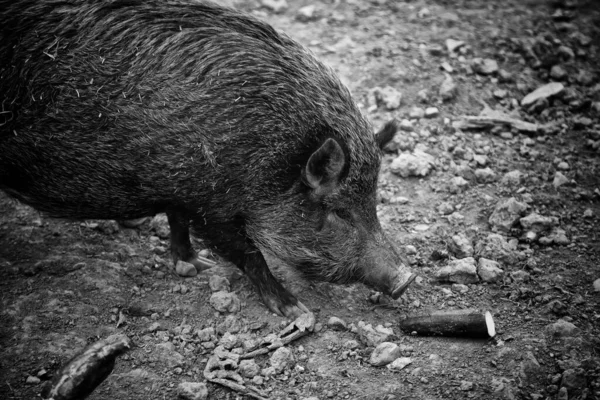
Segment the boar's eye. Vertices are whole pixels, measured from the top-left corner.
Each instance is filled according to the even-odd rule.
[[[334,214],[339,218],[343,220],[348,223],[352,223],[353,221],[352,215],[348,210],[344,209],[337,209],[333,210],[333,214]]]

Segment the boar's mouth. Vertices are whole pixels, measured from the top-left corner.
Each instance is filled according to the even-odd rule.
[[[409,277],[405,280],[401,279],[398,279],[391,291],[391,295],[390,296],[394,299],[398,299],[405,291],[412,282],[416,279],[417,275],[412,273],[411,273]]]

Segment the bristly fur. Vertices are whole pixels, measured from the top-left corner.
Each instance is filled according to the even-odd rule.
[[[258,248],[276,253],[314,278],[345,282],[366,274],[358,268],[383,241],[375,210],[375,192],[381,156],[371,128],[336,75],[298,43],[255,18],[210,3],[152,0],[79,1],[75,0],[0,0],[0,177],[0,188],[22,201],[54,216],[73,218],[121,219],[134,218],[172,209],[183,210],[196,233],[235,262],[243,263]],[[336,140],[343,150],[346,162],[338,186],[328,196],[315,200],[299,177],[310,156],[328,137]],[[338,209],[346,218],[331,219]]]

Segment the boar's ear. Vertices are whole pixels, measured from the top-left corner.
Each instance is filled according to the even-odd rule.
[[[329,138],[324,142],[322,146],[313,153],[310,157],[303,172],[303,181],[310,187],[321,192],[330,188],[332,183],[337,183],[345,164],[345,158],[343,150],[336,140]]]
[[[392,140],[397,130],[397,122],[394,118],[393,120],[389,121],[384,125],[380,131],[375,134],[375,140],[379,148],[383,150],[385,145]]]

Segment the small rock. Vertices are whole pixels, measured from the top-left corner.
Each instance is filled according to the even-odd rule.
[[[467,180],[460,176],[456,176],[458,177],[453,177],[450,181],[448,189],[450,192],[455,194],[458,193],[462,192],[468,188],[469,184]]]
[[[436,107],[429,107],[425,109],[425,113],[424,114],[425,118],[434,118],[438,116],[439,114],[439,109]]]
[[[399,371],[403,369],[407,366],[412,363],[412,359],[408,357],[399,357],[386,366],[389,369],[393,371]]]
[[[488,168],[477,169],[475,170],[475,174],[476,178],[479,183],[490,183],[495,182],[497,178],[496,174],[492,169],[488,167]]]
[[[499,69],[498,72],[498,77],[499,81],[505,83],[511,82],[515,79],[514,78],[513,74],[503,69]]]
[[[241,303],[237,295],[238,294],[223,291],[219,291],[212,294],[210,298],[209,302],[217,311],[221,312],[225,312],[234,313],[240,311],[241,307]]]
[[[564,371],[562,375],[561,386],[566,387],[569,393],[581,392],[587,385],[587,379],[585,375],[585,371],[581,368],[573,369],[571,368]]]
[[[600,278],[596,279],[593,283],[593,287],[595,292],[600,292]]]
[[[456,51],[465,45],[465,42],[449,38],[445,41],[448,52],[448,53],[452,53]]]
[[[477,272],[479,276],[483,282],[495,282],[499,280],[502,276],[504,272],[500,267],[500,264],[496,261],[481,257],[478,261],[478,267]]]
[[[523,228],[528,231],[532,231],[538,233],[550,230],[551,229],[558,224],[558,218],[554,217],[548,217],[542,216],[536,213],[532,213],[527,216],[520,219],[520,223]]]
[[[251,379],[260,373],[260,368],[253,359],[248,359],[250,360],[241,360],[238,367],[239,373],[244,377]]]
[[[577,82],[581,85],[584,86],[590,86],[594,83],[595,77],[592,73],[586,70],[581,69],[576,77]]]
[[[575,58],[575,54],[571,48],[563,45],[559,46],[556,52],[559,57],[564,61],[569,61]]]
[[[593,211],[589,208],[588,208],[584,210],[583,217],[586,218],[593,218]]]
[[[553,228],[549,235],[545,237],[539,239],[540,244],[547,245],[553,244],[560,245],[566,245],[570,243],[570,241],[566,235],[566,233],[563,229],[557,228]]]
[[[555,82],[551,82],[541,87],[530,93],[521,100],[521,106],[527,106],[531,105],[537,101],[541,99],[545,99],[558,94],[564,90],[564,85],[561,83]]]
[[[295,360],[293,355],[290,349],[284,346],[279,348],[271,355],[270,360],[270,365],[274,368],[276,373],[281,373],[285,369],[289,367],[293,366]]]
[[[514,170],[509,172],[508,172],[502,177],[501,182],[503,185],[508,186],[515,186],[520,185],[522,177],[522,173],[518,170]]]
[[[164,342],[156,345],[156,352],[162,362],[165,362],[169,368],[173,368],[182,366],[185,362],[185,357],[181,354],[175,350],[175,345],[171,342]]]
[[[556,188],[569,183],[570,181],[565,175],[558,171],[556,171],[555,176],[553,182],[553,186]]]
[[[289,8],[288,4],[286,0],[261,0],[261,2],[262,6],[272,11],[277,14],[279,14],[284,12]]]
[[[559,65],[555,65],[551,68],[550,73],[550,75],[553,79],[560,80],[564,79],[567,75],[567,71],[561,66]]]
[[[470,381],[466,381],[462,380],[460,384],[459,389],[462,391],[469,391],[473,390],[474,384],[474,383]]]
[[[488,221],[494,231],[509,232],[511,228],[515,225],[527,210],[529,206],[525,203],[518,202],[513,196],[506,201],[498,203],[489,218]]]
[[[296,16],[296,19],[301,22],[305,22],[314,21],[318,19],[319,18],[316,5],[312,4],[311,5],[307,5],[298,9]]]
[[[385,88],[377,87],[374,88],[369,91],[369,98],[376,100],[374,106],[384,105],[387,110],[394,110],[400,107],[402,98],[402,93],[390,86],[383,87]]]
[[[395,174],[405,178],[409,176],[426,176],[431,172],[435,159],[433,156],[425,152],[417,147],[412,154],[408,153],[403,153],[393,160],[390,166],[390,170]]]
[[[485,239],[478,242],[475,247],[475,255],[502,262],[508,265],[513,265],[518,262],[520,257],[516,251],[516,246],[506,241],[506,238],[499,234],[491,233]]]
[[[498,71],[498,65],[496,61],[492,59],[488,59],[474,58],[471,64],[472,69],[477,73],[483,75],[490,75]]]
[[[421,103],[425,103],[429,102],[429,93],[427,89],[423,89],[418,92],[417,93],[417,97]]]
[[[456,235],[452,236],[452,240],[449,244],[450,249],[455,256],[460,259],[467,257],[473,257],[474,249],[471,240],[463,233],[461,233]]]
[[[208,391],[207,387],[205,383],[195,382],[181,382],[178,386],[177,391],[178,397],[182,399],[191,400],[204,400],[208,398]]]
[[[552,337],[569,337],[574,336],[579,333],[579,329],[575,325],[569,322],[562,319],[559,319],[556,323],[550,324],[546,326],[545,330],[548,335]]]
[[[440,68],[445,71],[445,72],[450,73],[454,72],[454,70],[452,66],[446,61],[445,61],[441,63]]]
[[[468,286],[463,284],[457,283],[453,283],[451,287],[453,292],[462,293],[467,293],[469,289],[468,290]]]
[[[39,378],[35,376],[30,376],[32,375],[28,376],[26,380],[26,384],[32,385],[36,385],[40,383],[41,382],[40,378]]]
[[[458,91],[458,87],[450,75],[446,75],[445,79],[440,86],[439,90],[439,94],[443,101],[449,101],[453,99],[456,95]]]
[[[402,119],[399,125],[399,129],[402,131],[408,132],[412,132],[414,129],[412,121],[411,121],[407,119]]]
[[[207,342],[212,340],[215,339],[215,329],[212,327],[208,327],[203,329],[195,331],[196,336],[197,336],[199,341],[202,342]]]
[[[570,167],[568,163],[563,161],[557,164],[557,168],[561,170],[568,170]]]
[[[179,260],[176,265],[176,272],[179,276],[184,277],[192,277],[196,276],[198,272],[197,272],[196,268],[193,264],[180,260]]]
[[[525,355],[524,360],[520,364],[519,374],[522,379],[526,382],[534,382],[543,371],[539,363],[533,354],[533,353],[528,351]]]
[[[418,107],[413,107],[410,111],[409,113],[409,117],[412,119],[420,119],[424,117],[425,115],[425,110],[422,108]]]
[[[519,283],[523,283],[528,281],[531,279],[531,275],[526,271],[522,270],[518,270],[510,272],[510,276],[513,281],[514,282]]]
[[[343,331],[347,330],[347,326],[346,322],[339,318],[334,316],[333,316],[329,318],[327,325],[334,330]]]
[[[371,324],[367,324],[360,320],[357,327],[358,336],[361,342],[367,346],[373,347],[379,345],[379,344],[394,339],[394,333],[392,329],[383,327],[384,326],[379,325],[374,329]]]
[[[370,363],[375,366],[382,366],[386,365],[390,363],[396,359],[401,356],[401,349],[395,343],[387,342],[383,342],[376,347],[372,353],[370,359]]]
[[[155,231],[158,237],[162,239],[168,239],[170,236],[170,231],[166,214],[161,213],[153,217],[150,223],[150,228]]]
[[[228,279],[224,277],[217,275],[212,275],[209,279],[209,286],[212,292],[222,291],[229,292],[230,290],[230,283]]]
[[[477,283],[479,280],[477,273],[477,269],[475,265],[475,259],[472,257],[465,257],[467,258],[451,260],[447,266],[443,267],[434,273],[437,280],[443,282],[450,282],[466,284],[473,283]]]
[[[442,202],[437,208],[438,212],[442,215],[448,215],[455,211],[453,204],[449,202]]]
[[[498,99],[504,99],[508,94],[507,90],[502,89],[498,89],[493,92],[493,96]]]

